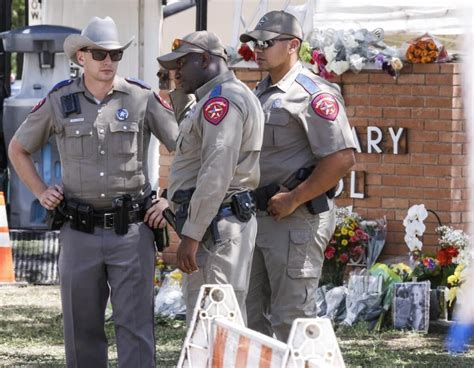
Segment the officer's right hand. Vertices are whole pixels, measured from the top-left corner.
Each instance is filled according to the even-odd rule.
[[[63,189],[60,185],[49,186],[45,191],[44,190],[38,198],[41,205],[48,210],[54,210],[61,202],[64,198],[64,194]]]

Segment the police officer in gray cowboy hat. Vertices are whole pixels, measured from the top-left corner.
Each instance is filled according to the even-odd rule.
[[[70,35],[64,42],[65,53],[75,63],[85,68],[82,77],[58,83],[32,110],[16,133],[9,147],[9,157],[20,177],[38,199],[42,206],[49,210],[58,209],[67,218],[60,231],[61,249],[59,263],[67,367],[108,367],[107,340],[104,329],[104,312],[110,294],[113,308],[119,367],[155,367],[155,351],[153,303],[154,293],[154,229],[162,225],[159,207],[150,197],[151,190],[147,170],[147,153],[151,134],[155,135],[170,151],[174,151],[178,128],[170,107],[142,81],[118,77],[116,71],[124,51],[133,42],[120,43],[116,25],[112,19],[94,17],[79,35]],[[55,136],[61,158],[62,185],[48,187],[38,175],[30,155],[42,147],[51,135]]]
[[[176,213],[176,223],[181,239],[177,253],[177,263],[180,269],[187,273],[185,280],[187,315],[189,323],[202,284],[232,284],[244,316],[249,274],[256,233],[255,207],[250,191],[256,188],[259,180],[259,169],[258,162],[263,135],[263,113],[257,98],[227,67],[227,54],[219,38],[211,32],[199,31],[175,40],[171,52],[157,58],[162,67],[174,71],[174,80],[178,88],[171,96],[176,113],[184,119],[180,122],[176,153],[171,168],[168,185],[168,198],[171,207]],[[184,116],[175,100],[179,91],[196,96],[196,102]]]
[[[256,191],[258,230],[247,301],[248,327],[272,336],[274,333],[279,340],[286,341],[294,318],[316,317],[316,292],[324,258],[324,251],[335,228],[334,187],[354,164],[354,141],[345,111],[344,102],[338,87],[317,76],[303,66],[299,60],[298,52],[303,38],[302,28],[294,16],[282,11],[271,11],[261,18],[254,30],[240,36],[240,41],[251,43],[256,53],[256,62],[262,70],[268,71],[268,76],[259,83],[254,92],[261,102],[266,117],[263,146],[260,158],[261,176],[259,187]]]

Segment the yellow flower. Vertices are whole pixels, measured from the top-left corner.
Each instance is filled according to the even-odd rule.
[[[340,237],[341,235],[341,233],[337,232],[335,233],[334,234],[335,237]]]
[[[355,232],[351,230],[348,232],[348,234],[351,238],[352,237],[355,235]]]
[[[347,235],[348,233],[348,231],[346,227],[343,227],[341,230],[341,234],[343,235]]]
[[[181,281],[182,277],[182,273],[178,270],[176,270],[172,272],[171,271],[170,276],[171,278],[178,281]]]
[[[447,280],[448,284],[452,285],[456,285],[459,281],[459,277],[455,274],[451,275],[447,278]]]
[[[343,239],[341,242],[342,245],[345,246],[348,244],[348,240],[347,239]]]
[[[449,307],[450,306],[451,306],[455,298],[456,298],[457,292],[458,287],[451,287],[453,288],[448,288],[447,299]]]
[[[465,265],[464,264],[460,264],[455,268],[454,275],[455,275],[459,278],[461,273],[465,267]]]

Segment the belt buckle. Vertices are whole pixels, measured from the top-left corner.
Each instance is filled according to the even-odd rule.
[[[114,226],[114,213],[104,213],[103,218],[103,228],[106,229],[112,229]]]

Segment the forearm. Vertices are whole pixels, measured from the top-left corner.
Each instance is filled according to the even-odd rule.
[[[17,140],[13,138],[9,146],[8,153],[10,162],[11,162],[17,174],[21,180],[34,195],[38,198],[47,188],[47,186],[39,175],[29,153],[25,150]]]
[[[346,175],[355,163],[354,153],[352,149],[346,149],[332,154],[326,157],[321,160],[308,178],[290,192],[292,199],[296,206],[298,206],[324,193],[335,186],[336,186],[340,179]]]

